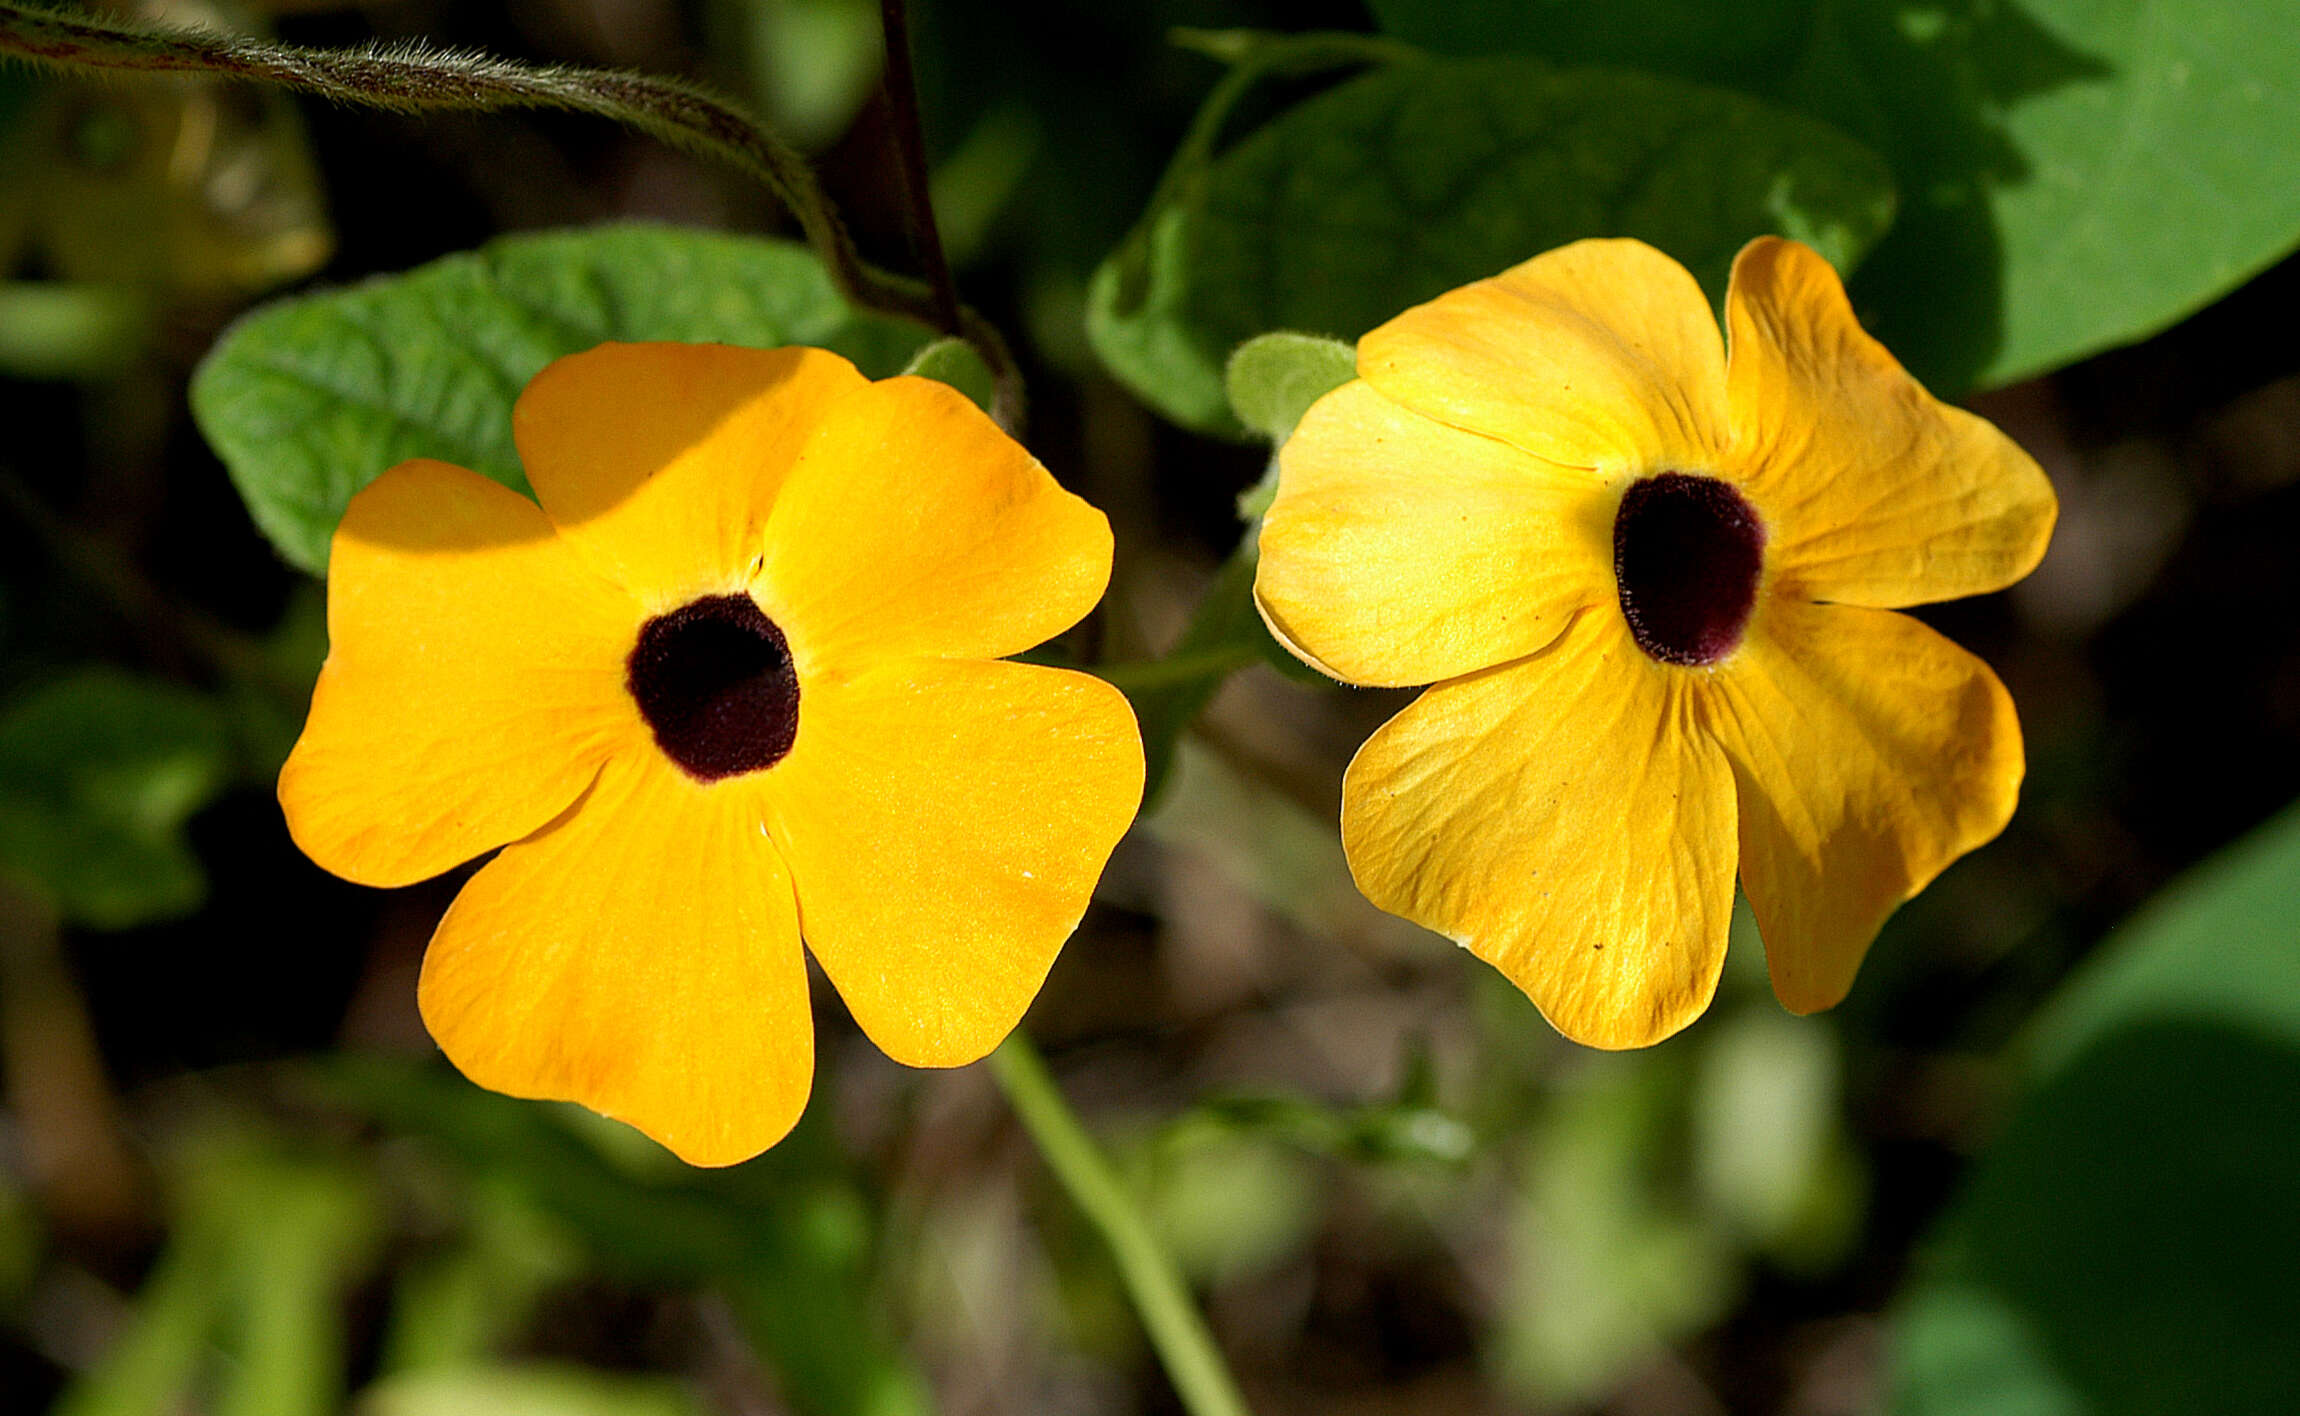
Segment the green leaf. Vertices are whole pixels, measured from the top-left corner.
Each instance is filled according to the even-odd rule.
[[[2300,912],[2294,909],[2294,880],[2300,880],[2300,809],[2286,814],[2167,891],[2064,988],[2026,1041],[2023,1093],[2002,1132],[1985,1150],[1930,1248],[1934,1261],[1903,1300],[1891,1370],[1892,1410],[1917,1416],[2017,1412],[2126,1416],[2205,1410],[2224,1416],[2288,1412],[2300,1382],[2300,1294],[2290,1260],[2300,1249]]]
[[[1810,241],[1842,269],[1856,262],[1891,220],[1893,185],[1880,160],[1821,122],[1730,93],[1633,73],[1556,70],[1530,59],[1401,60],[1299,104],[1200,170],[1181,172],[1132,237],[1095,275],[1088,330],[1110,370],[1169,418],[1206,432],[1240,433],[1224,394],[1224,363],[1242,340],[1281,328],[1353,340],[1409,306],[1583,236],[1636,236],[1670,252],[1719,295],[1733,254],[1747,239],[1771,230]]]
[[[1854,295],[1874,331],[1921,377],[1944,391],[2017,380],[2163,328],[2270,264],[2300,241],[2300,184],[2285,179],[2300,163],[2300,59],[2288,7],[2207,0],[1953,0],[1924,6],[1767,0],[1725,7],[1675,0],[1602,7],[1563,0],[1371,0],[1386,30],[1415,42],[1464,55],[1513,50],[1564,62],[1619,64],[1721,83],[1831,119],[1885,156],[1906,198],[1896,226],[1861,273]]]
[[[904,373],[941,381],[963,393],[979,407],[988,410],[995,396],[995,377],[978,352],[967,342],[953,338],[936,339],[920,348],[903,369]]]
[[[35,691],[0,710],[0,868],[48,896],[67,920],[100,928],[120,928],[196,909],[205,892],[204,877],[182,834],[183,823],[221,788],[227,777],[229,741],[220,713],[208,699],[173,684],[90,667]]]
[[[226,465],[257,524],[291,563],[317,573],[325,568],[328,541],[351,496],[388,467],[411,457],[439,458],[526,490],[511,435],[510,409],[521,388],[549,361],[609,341],[716,342],[761,347],[803,343],[835,349],[877,378],[900,371],[928,333],[906,322],[855,313],[842,301],[812,253],[793,243],[640,225],[508,237],[400,275],[266,306],[229,330],[193,378],[192,407],[200,428]]]
[[[1352,345],[1324,337],[1281,331],[1260,335],[1242,344],[1230,355],[1225,372],[1225,393],[1234,416],[1245,428],[1278,444],[1286,440],[1313,402],[1355,377],[1355,351]]]
[[[1280,1142],[1301,1151],[1367,1165],[1407,1163],[1460,1166],[1472,1157],[1478,1137],[1463,1120],[1426,1100],[1403,1099],[1338,1108],[1302,1095],[1279,1092],[1222,1094],[1204,1099],[1166,1123],[1160,1144],[1187,1147],[1208,1134],[1242,1133],[1265,1141]]]

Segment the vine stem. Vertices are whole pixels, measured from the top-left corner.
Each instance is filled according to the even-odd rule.
[[[929,173],[904,0],[880,0],[884,57],[882,84],[891,108],[899,169],[918,260],[940,306],[954,318],[960,303],[932,208]]]
[[[843,295],[859,307],[908,319],[975,344],[1004,392],[1018,380],[1010,353],[995,327],[978,313],[943,298],[932,284],[885,272],[864,260],[806,161],[748,115],[708,90],[669,78],[571,66],[523,64],[487,56],[401,44],[337,50],[284,45],[206,29],[149,27],[36,6],[0,2],[0,54],[55,68],[158,73],[194,72],[278,85],[340,102],[398,112],[556,109],[588,113],[622,123],[680,149],[727,163],[766,186],[791,212]]]
[[[1193,1416],[1249,1416],[1248,1409],[1174,1262],[1153,1233],[1142,1210],[1068,1104],[1028,1035],[1017,1029],[991,1057],[992,1072],[1052,1173],[1107,1242],[1140,1320],[1187,1411]]]
[[[942,242],[932,203],[931,186],[905,0],[880,0],[883,56],[882,86],[891,114],[899,177],[914,251],[939,315],[955,329],[968,310],[960,299]],[[992,416],[1008,433],[1019,434],[1024,415],[1023,389],[1018,369],[1003,342],[992,348],[981,339],[999,340],[996,329],[987,329],[979,336],[966,336],[978,344],[994,377]]]

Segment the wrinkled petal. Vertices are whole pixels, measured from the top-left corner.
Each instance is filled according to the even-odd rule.
[[[2053,490],[2037,463],[1988,421],[1933,399],[1857,322],[1835,271],[1812,249],[1775,238],[1759,238],[1736,260],[1727,307],[1731,341],[1730,384],[1736,457],[1746,490],[1768,521],[1772,536],[1769,553],[1780,592],[1800,598],[1882,607],[1922,604],[2001,589],[2028,573],[2043,555],[2058,511]]]
[[[282,772],[278,791],[293,839],[316,863],[359,883],[389,887],[427,878],[544,826],[584,790],[610,751],[645,737],[622,683],[638,615],[628,596],[592,573],[559,541],[535,504],[475,472],[420,460],[394,467],[354,497],[333,540],[328,601],[330,648],[303,733]]]
[[[806,941],[866,1034],[890,1057],[913,1066],[960,1066],[989,1053],[1020,1019],[1086,908],[1101,870],[1140,803],[1144,769],[1138,729],[1123,695],[1091,676],[1017,663],[915,659],[883,663],[850,680],[807,684],[795,750],[766,776],[780,843],[796,880]]]
[[[800,348],[761,350],[719,345],[608,344],[553,362],[528,385],[513,409],[514,436],[527,474],[546,513],[582,554],[657,613],[702,595],[730,591],[746,581],[769,509],[807,438],[832,403],[868,383],[845,359],[828,351]]]
[[[1664,254],[1632,239],[1577,241],[1407,311],[1360,339],[1359,374],[1394,401],[1452,426],[1496,438],[1562,466],[1592,468],[1614,478],[1671,470],[1702,473],[1718,468],[1727,430],[1723,342],[1709,303],[1688,271]]]
[[[1763,607],[1749,637],[1718,677],[1716,728],[1732,762],[1738,790],[1742,880],[1760,930],[1777,996],[1792,1010],[1810,1013],[1843,999],[1872,940],[1888,915],[1955,859],[1998,835],[2015,807],[2024,769],[2021,735],[2010,696],[1986,665],[1914,619],[1884,610],[1776,602]]]
[[[1564,1035],[1585,1044],[1613,1048],[1649,1045],[1682,1028],[1708,1006],[1719,976],[1732,907],[1735,820],[1732,778],[1723,754],[1692,719],[1697,675],[1653,664],[1634,646],[1617,615],[1582,614],[1552,648],[1525,661],[1433,687],[1364,744],[1345,776],[1341,833],[1360,889],[1377,905],[1455,939],[1510,977]]]
[[[1343,386],[1314,405],[1281,450],[1279,491],[1262,525],[1255,600],[1274,634],[1310,662],[1346,682],[1392,686],[1425,684],[1522,657],[1552,643],[1575,611],[1609,595],[1611,518],[1616,497],[1596,475],[1541,461],[1509,444],[1457,430],[1402,407],[1361,381]]]
[[[1112,538],[1104,515],[1061,487],[1042,466],[963,395],[938,381],[903,376],[870,385],[837,402],[817,427],[773,511],[757,594],[770,616],[793,630],[794,653],[851,661],[918,654],[996,658],[1031,648],[1074,624],[1092,608],[1109,580]]]
[[[424,960],[418,998],[426,1025],[452,1062],[476,1084],[515,1096],[574,1101],[635,1126],[693,1165],[726,1165],[749,1158],[781,1139],[799,1119],[812,1084],[812,1018],[792,886],[761,821],[758,792],[738,785],[700,788],[653,754],[634,754],[611,761],[587,796],[546,830],[508,847],[469,882],[443,920]]]

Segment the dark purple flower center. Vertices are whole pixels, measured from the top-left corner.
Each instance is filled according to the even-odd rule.
[[[1756,601],[1766,535],[1754,509],[1731,485],[1710,477],[1668,471],[1633,484],[1622,497],[1614,528],[1615,567],[1621,608],[1638,645],[1652,658],[1672,665],[1695,666],[1713,663],[1738,645]]]
[[[700,598],[644,624],[628,660],[626,684],[661,749],[695,780],[710,782],[770,767],[788,754],[797,732],[798,682],[786,638],[748,595],[732,594]]]

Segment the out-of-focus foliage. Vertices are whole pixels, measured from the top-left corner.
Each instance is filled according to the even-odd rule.
[[[311,273],[326,259],[334,241],[321,208],[318,181],[294,106],[286,97],[197,77],[129,85],[50,80],[3,131],[0,171],[20,225],[10,233],[22,248],[0,250],[0,267],[32,253],[63,281],[125,284],[155,294],[209,298],[241,296]]]
[[[1217,156],[1222,109],[1210,109],[1140,226],[1095,276],[1088,326],[1100,355],[1132,390],[1173,419],[1203,431],[1238,432],[1223,390],[1223,368],[1238,343],[1273,329],[1353,339],[1406,307],[1579,237],[1638,236],[1679,258],[1718,296],[1734,251],[1769,230],[1804,239],[1849,270],[1885,228],[1893,209],[1893,183],[1879,159],[1822,122],[1737,95],[1641,74],[1556,70],[1533,59],[1397,59],[1303,103]],[[1256,40],[1239,62],[1273,67],[1314,38]]]
[[[623,227],[509,238],[393,278],[277,303],[235,326],[204,363],[192,387],[192,407],[259,525],[292,563],[314,572],[325,568],[328,540],[352,495],[391,465],[412,457],[436,457],[525,490],[511,433],[510,407],[519,389],[552,359],[611,340],[713,342],[765,347],[808,343],[845,353],[874,378],[900,372],[927,332],[885,317],[856,315],[837,294],[812,253],[791,243],[649,226]]]
[[[442,1071],[375,1058],[343,1058],[315,1076],[320,1096],[371,1117],[392,1133],[418,1138],[429,1162],[450,1184],[484,1188],[577,1242],[592,1265],[631,1282],[715,1288],[745,1332],[772,1361],[787,1395],[800,1411],[828,1416],[903,1416],[926,1409],[918,1378],[886,1338],[875,1319],[874,1223],[867,1197],[819,1123],[808,1124],[758,1162],[724,1171],[690,1170],[625,1128],[567,1107],[544,1108],[485,1093]]]
[[[355,1416],[463,1416],[483,1412],[490,1416],[708,1416],[710,1409],[700,1394],[676,1380],[613,1375],[571,1366],[518,1366],[420,1374],[385,1380],[366,1390],[353,1409]]]
[[[2211,0],[1761,0],[1724,6],[1689,0],[1590,6],[1573,0],[1370,0],[1391,33],[1450,53],[1530,52],[1564,63],[1618,65],[1728,86],[1826,118],[1885,155],[1904,199],[1896,224],[1853,290],[1877,333],[1920,378],[1945,391],[2024,378],[2165,326],[2274,260],[2300,241],[2300,186],[2273,176],[2300,166],[2300,55],[2286,7]]]
[[[1259,661],[1303,682],[1324,682],[1275,641],[1254,606],[1252,592],[1256,569],[1259,518],[1275,488],[1275,460],[1261,482],[1240,496],[1239,510],[1247,525],[1240,543],[1202,592],[1190,621],[1162,659],[1120,679],[1140,719],[1147,757],[1146,799],[1156,801],[1166,781],[1180,737],[1204,709],[1229,673]],[[1330,339],[1281,331],[1251,339],[1233,352],[1225,372],[1225,396],[1238,424],[1275,444],[1283,441],[1313,401],[1354,376],[1354,349]]]
[[[2179,884],[2118,934],[2039,1019],[2026,1042],[2023,1095],[1939,1232],[1921,1281],[1902,1302],[1893,1410],[1913,1416],[2022,1412],[2135,1416],[2188,1409],[2263,1416],[2288,1410],[2300,1383],[2300,1292],[2290,1268],[2300,1242],[2300,1032],[2300,815],[2288,813]]]
[[[235,301],[310,274],[324,263],[335,246],[315,161],[295,104],[287,95],[196,75],[153,78],[131,84],[69,79],[10,66],[0,77],[0,371],[23,377],[93,379],[116,375],[144,354],[164,313],[177,305]],[[241,15],[198,0],[169,0],[148,8],[175,22],[230,27]],[[12,274],[25,265],[39,269],[41,280],[17,280]]]
[[[758,99],[760,111],[784,137],[806,149],[822,148],[845,132],[876,84],[882,63],[878,10],[871,0],[712,0],[707,10],[718,63],[738,70]]]
[[[200,1138],[180,1155],[170,1244],[139,1296],[134,1317],[97,1366],[58,1403],[56,1416],[154,1416],[195,1406],[225,1416],[326,1416],[343,1405],[344,1340],[342,1302],[352,1282],[372,1261],[384,1219],[369,1181],[340,1159],[257,1135],[221,1132]]]
[[[355,1416],[465,1416],[483,1412],[490,1416],[708,1416],[710,1409],[700,1394],[685,1384],[670,1379],[618,1376],[572,1366],[517,1366],[419,1374],[389,1379],[366,1390],[353,1409]]]
[[[89,667],[0,705],[0,871],[41,895],[67,920],[113,929],[195,909],[204,889],[201,867],[181,835],[184,822],[220,789],[228,775],[230,746],[223,716],[211,701],[174,683]]]

